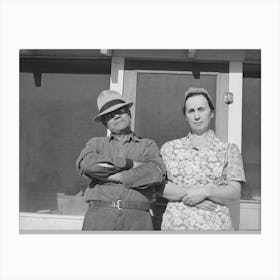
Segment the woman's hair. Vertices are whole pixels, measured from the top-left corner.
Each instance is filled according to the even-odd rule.
[[[207,101],[211,111],[214,112],[215,110],[215,108],[211,100],[207,94],[203,92],[192,92],[194,93],[189,93],[187,97],[185,99],[184,104],[182,109],[183,113],[184,117],[185,116],[186,108],[186,101],[191,97],[201,95],[205,97]]]

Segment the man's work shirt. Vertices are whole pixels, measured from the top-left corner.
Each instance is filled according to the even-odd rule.
[[[162,183],[165,177],[165,167],[160,156],[159,150],[155,142],[149,139],[144,139],[137,137],[134,133],[130,133],[120,140],[112,135],[108,137],[96,137],[91,139],[87,142],[86,146],[82,151],[76,163],[78,169],[80,173],[90,177],[92,181],[88,190],[85,195],[85,201],[96,200],[118,200],[143,201],[150,201],[152,197],[153,186]],[[121,183],[106,182],[106,177],[121,171]],[[133,169],[133,161],[139,162],[142,164]],[[103,167],[107,164],[114,165],[111,167]]]

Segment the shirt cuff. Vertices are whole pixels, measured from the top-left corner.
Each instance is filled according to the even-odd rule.
[[[130,159],[126,159],[121,157],[117,157],[115,161],[114,160],[114,164],[115,166],[124,170],[128,170],[132,168],[133,166],[133,161]]]
[[[130,171],[125,171],[121,172],[121,178],[122,184],[125,186],[123,187],[129,188],[133,187],[133,180],[131,180],[131,178]]]

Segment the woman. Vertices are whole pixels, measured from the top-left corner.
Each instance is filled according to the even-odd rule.
[[[169,200],[167,207],[164,214],[161,226],[162,230],[233,230],[233,228],[228,208],[224,203],[239,199],[241,191],[241,183],[245,181],[242,159],[238,147],[234,144],[229,144],[220,140],[209,127],[211,119],[214,117],[214,105],[207,91],[202,88],[189,88],[185,94],[185,100],[183,110],[184,115],[191,131],[187,137],[167,142],[162,146],[161,151],[162,156],[167,169],[168,180],[164,189],[163,196]]]

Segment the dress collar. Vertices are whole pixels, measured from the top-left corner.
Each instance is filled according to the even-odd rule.
[[[204,147],[210,145],[208,144],[212,145],[214,140],[215,142],[217,139],[217,138],[213,130],[211,129],[210,129],[205,133],[207,133],[206,135],[206,139],[207,139],[206,143],[202,145],[198,148],[194,147],[192,143],[191,142],[191,138],[192,132],[189,132],[186,138],[187,144],[189,146],[196,149],[200,149]]]

